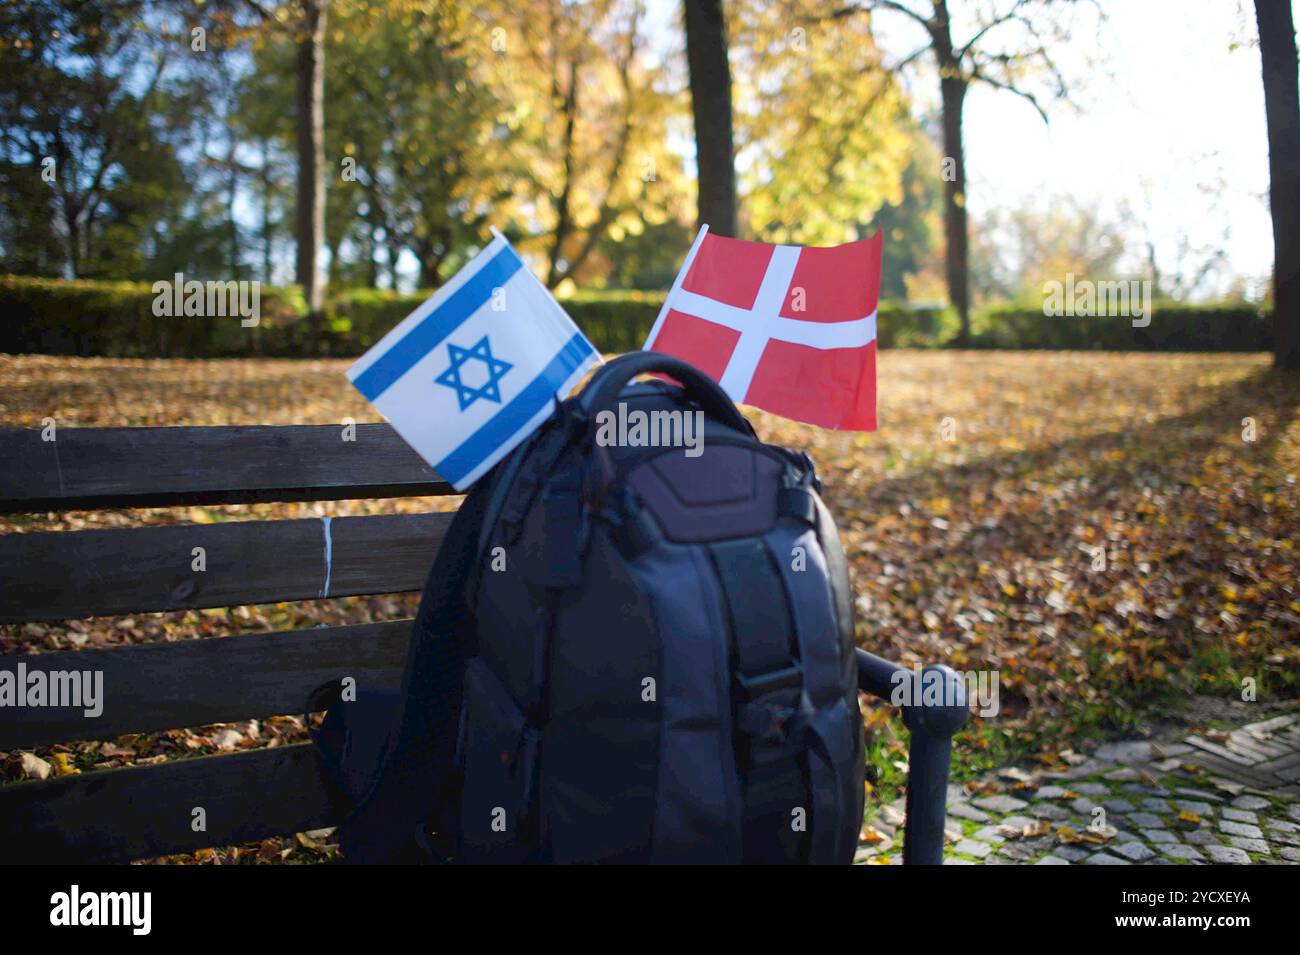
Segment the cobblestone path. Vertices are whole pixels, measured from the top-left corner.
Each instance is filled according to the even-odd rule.
[[[968,788],[949,786],[946,864],[1126,865],[1135,864],[1300,864],[1300,714],[1288,714],[1228,731],[1193,735],[1178,743],[1161,744],[1143,740],[1104,744],[1089,755],[1062,753],[1062,766],[1009,767]],[[871,864],[902,864],[903,801],[883,806],[867,827],[855,861]]]

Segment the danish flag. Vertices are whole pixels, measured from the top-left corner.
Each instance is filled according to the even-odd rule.
[[[838,430],[876,430],[876,327],[883,243],[879,231],[868,240],[824,248],[772,245],[711,235],[704,225],[697,236],[643,348],[687,360],[715,379],[733,400],[803,422]]]

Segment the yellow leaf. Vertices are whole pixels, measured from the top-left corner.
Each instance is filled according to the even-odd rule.
[[[55,768],[55,775],[60,776],[75,774],[80,774],[81,770],[71,764],[67,753],[56,753],[52,755],[51,760]]]

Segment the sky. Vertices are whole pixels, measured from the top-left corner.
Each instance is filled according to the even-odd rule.
[[[1011,94],[986,87],[971,88],[964,111],[968,204],[973,220],[992,208],[1030,204],[1043,207],[1067,195],[1116,219],[1125,204],[1146,224],[1123,233],[1130,246],[1140,250],[1150,238],[1163,272],[1203,261],[1209,249],[1223,247],[1227,257],[1223,278],[1204,287],[1198,299],[1224,291],[1230,274],[1245,277],[1251,298],[1261,295],[1271,269],[1272,241],[1267,202],[1268,168],[1267,138],[1257,33],[1251,0],[1100,0],[1105,19],[1073,34],[1060,52],[1076,104],[1047,104],[1047,125],[1029,103]],[[887,23],[883,14],[877,20],[882,45],[895,63],[916,48],[918,34],[896,15]],[[937,79],[932,70],[919,70],[907,79],[919,107],[937,109]],[[1184,244],[1201,251],[1180,260],[1179,250]],[[1300,23],[1300,0],[1292,1]]]
[[[1108,18],[1099,32],[1070,38],[1073,46],[1101,57],[1103,69],[1087,76],[1078,93],[1080,112],[1061,106],[1050,108],[1046,126],[1028,103],[996,90],[975,89],[966,107],[970,207],[974,213],[997,203],[1067,194],[1109,209],[1126,200],[1149,221],[1161,266],[1168,269],[1183,237],[1196,247],[1224,244],[1230,271],[1253,280],[1257,295],[1272,266],[1272,237],[1267,203],[1268,155],[1260,61],[1252,5],[1231,0],[1109,0],[1103,4]]]

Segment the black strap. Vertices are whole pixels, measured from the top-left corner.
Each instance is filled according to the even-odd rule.
[[[576,408],[575,398],[560,403],[554,421],[544,426],[544,430],[526,455],[519,454],[511,459],[526,458],[526,467],[521,468],[506,481],[507,489],[500,501],[493,505],[493,523],[497,523],[495,516],[498,512],[502,539],[508,545],[515,543],[522,529],[522,523],[531,509],[536,496],[565,450],[582,436],[586,428],[586,423]]]
[[[703,372],[686,362],[665,354],[642,351],[625,354],[599,368],[578,398],[578,406],[586,419],[591,422],[599,412],[612,409],[625,385],[639,375],[655,373],[668,375],[681,384],[688,397],[697,402],[709,417],[746,435],[754,436],[752,427],[717,383]]]
[[[811,814],[806,766],[802,763],[802,738],[797,725],[802,692],[802,674],[798,660],[792,619],[783,584],[764,543],[756,538],[716,543],[709,547],[728,608],[735,671],[733,689],[737,728],[737,758],[744,784],[743,862],[798,862],[805,852],[806,830]],[[798,828],[797,810],[803,811],[804,829]]]
[[[481,480],[475,484],[454,517],[435,557],[413,628],[401,690],[401,718],[384,765],[372,789],[340,826],[340,844],[349,863],[385,863],[423,859],[427,820],[444,816],[453,794],[447,791],[451,782],[467,650],[477,635],[473,613],[465,598],[466,574],[475,557],[490,481]]]
[[[854,605],[846,558],[831,514],[819,496],[814,501],[816,512],[816,534],[825,559],[835,608],[838,636],[842,650],[842,684],[848,687],[857,687],[857,659],[854,650]],[[861,820],[865,795],[863,788],[844,778],[838,778],[840,810],[850,819]],[[832,861],[847,863],[852,859],[857,844],[858,824],[838,827],[833,843]],[[849,706],[857,707],[856,692],[850,692]],[[855,722],[857,739],[862,741],[860,723]],[[818,850],[824,840],[817,838]]]

